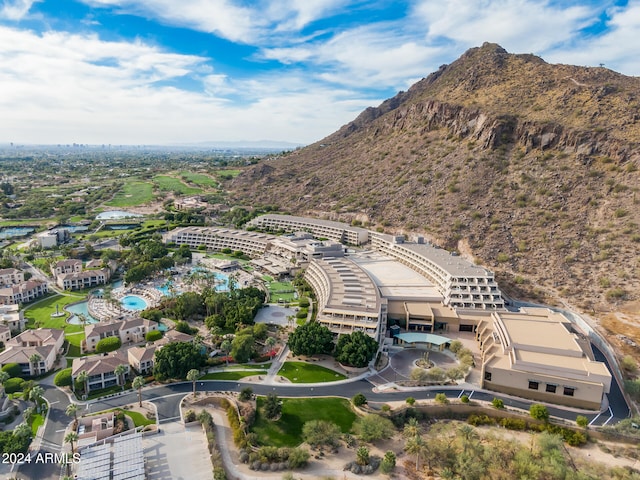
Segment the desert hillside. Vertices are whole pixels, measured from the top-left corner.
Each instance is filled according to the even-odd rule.
[[[376,108],[368,108],[354,120],[314,145],[256,164],[233,182],[232,190],[239,203],[276,205],[284,212],[352,222],[385,232],[422,233],[436,243],[496,270],[502,286],[510,293],[551,303],[566,302],[613,329],[608,323],[609,312],[627,312],[616,316],[616,331],[640,340],[637,318],[640,271],[640,79],[622,75],[607,69],[549,64],[535,56],[510,54],[495,43],[472,49]]]

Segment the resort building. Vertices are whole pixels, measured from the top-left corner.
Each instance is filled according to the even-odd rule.
[[[35,280],[29,280],[22,283],[2,288],[0,288],[0,305],[13,305],[30,302],[44,295],[48,292],[48,286],[46,282]]]
[[[6,344],[11,338],[11,331],[9,327],[3,324],[0,324],[0,341],[2,344],[2,348],[4,348]]]
[[[86,371],[88,375],[87,386],[89,392],[118,385],[125,380],[130,371],[127,354],[125,349],[121,349],[101,355],[74,358],[72,365],[72,377],[74,384],[80,372]],[[119,365],[123,365],[127,368],[127,372],[123,375],[121,380],[115,372]]]
[[[153,321],[138,317],[134,317],[126,320],[109,323],[102,322],[85,326],[85,340],[82,342],[83,352],[93,352],[100,340],[109,337],[117,337],[121,339],[122,344],[143,342],[147,333],[154,330],[158,330],[158,323]]]
[[[612,377],[605,364],[595,360],[589,341],[574,330],[569,320],[563,315],[544,308],[528,308],[518,313],[504,312],[493,312],[490,318],[480,321],[477,327],[476,336],[482,351],[482,387],[488,389],[540,401],[587,409],[600,410],[605,394],[609,392]]]
[[[135,346],[128,349],[127,353],[129,365],[137,372],[142,375],[147,375],[152,373],[154,364],[154,355],[159,346],[153,345],[147,346]]]
[[[20,310],[20,306],[17,304],[10,305],[6,305],[0,306],[0,325],[8,327],[12,332],[20,332],[25,329],[26,322],[23,315],[23,311]]]
[[[396,260],[401,263],[408,266],[427,278],[435,285],[443,298],[443,304],[462,309],[473,309],[496,310],[504,308],[504,301],[493,273],[445,250],[424,242],[423,238],[419,236],[416,242],[406,242],[402,236],[393,236],[371,232],[371,244],[373,249]]]
[[[36,376],[49,372],[55,367],[57,356],[62,350],[64,339],[64,331],[55,329],[41,329],[27,330],[6,342],[5,345],[6,349],[0,354],[0,366],[12,363],[16,363],[20,365],[23,375],[28,376]]]
[[[369,241],[369,231],[363,228],[358,227],[354,227],[345,223],[332,221],[287,215],[271,214],[267,214],[253,219],[246,225],[263,230],[278,232],[285,232],[292,233],[302,231],[311,232],[317,239],[326,238],[343,244],[354,245],[363,245]]]
[[[221,251],[225,249],[230,249],[234,251],[241,251],[246,254],[252,256],[258,256],[264,254],[270,241],[274,240],[275,236],[254,232],[214,227],[183,227],[168,232],[163,235],[163,243],[174,243],[177,245],[187,245],[193,249],[203,246],[210,251]]]
[[[317,321],[325,325],[335,334],[349,334],[355,331],[362,331],[379,342],[383,340],[386,331],[387,317],[387,300],[381,297],[373,281],[362,268],[347,258],[328,258],[312,260],[305,272],[305,277],[316,294],[318,311],[317,316]]]
[[[0,269],[0,286],[8,286],[25,282],[24,281],[24,273],[20,270],[13,268],[6,269]]]
[[[116,267],[116,263],[110,260],[109,265],[103,267],[103,262],[100,260],[91,260],[83,267],[82,261],[73,259],[65,259],[57,262],[51,269],[57,285],[59,288],[67,290],[75,290],[96,287],[107,283]]]
[[[58,245],[67,242],[70,238],[70,234],[68,229],[62,228],[57,228],[55,229],[46,231],[36,234],[35,238],[39,246],[43,248],[54,248]]]
[[[55,263],[51,268],[53,276],[57,277],[64,274],[78,273],[83,270],[83,265],[81,260],[75,259],[64,259],[66,260],[61,260]]]

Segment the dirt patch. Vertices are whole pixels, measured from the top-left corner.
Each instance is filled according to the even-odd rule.
[[[599,325],[608,333],[607,337],[608,341],[615,345],[626,355],[631,355],[637,357],[640,353],[640,302],[631,302],[622,306],[616,311],[608,313],[599,318]]]

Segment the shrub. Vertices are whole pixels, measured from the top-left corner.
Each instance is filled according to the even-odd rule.
[[[113,337],[107,337],[102,339],[97,343],[96,348],[96,353],[105,353],[114,351],[118,349],[123,345],[119,337],[111,336]]]
[[[19,364],[15,363],[8,363],[8,364],[3,365],[2,370],[10,375],[10,377],[18,377],[22,375],[22,369]]]
[[[504,402],[502,399],[495,397],[494,397],[492,401],[492,405],[497,409],[504,409]]]
[[[444,393],[437,393],[435,397],[435,401],[440,404],[447,404],[450,402]]]
[[[54,379],[54,384],[59,387],[70,386],[72,383],[72,368],[66,368],[57,373]]]
[[[582,415],[578,415],[576,418],[576,424],[580,427],[585,428],[587,427],[589,422],[587,417],[586,417]]]
[[[502,418],[499,423],[502,427],[512,430],[516,430],[521,431],[525,430],[527,427],[527,423],[525,420],[517,418]]]
[[[310,305],[309,299],[305,297],[301,297],[299,301],[299,306],[302,308],[308,308]]]
[[[457,354],[463,347],[463,343],[459,340],[454,340],[449,344],[449,349],[452,353]]]
[[[537,404],[532,404],[529,409],[530,415],[533,419],[544,421],[545,423],[549,421],[549,414],[548,410],[545,405]]]
[[[412,406],[414,405],[416,401],[414,397],[409,397],[405,400],[408,405]]]
[[[364,394],[361,393],[355,394],[352,399],[353,406],[360,407],[364,405],[367,404],[367,400]]]
[[[245,402],[251,400],[253,393],[253,391],[251,387],[244,387],[240,392],[238,398],[240,401]]]
[[[5,392],[8,394],[17,392],[22,390],[24,385],[25,381],[24,379],[18,377],[14,377],[9,379],[5,381],[4,386]]]
[[[157,330],[150,330],[145,336],[145,340],[148,342],[154,342],[162,338],[162,332]]]
[[[465,394],[466,395],[462,395],[460,399],[462,403],[468,404],[470,401],[469,397]]]
[[[185,413],[184,420],[187,423],[194,422],[196,419],[196,415],[195,411],[191,410],[189,410]]]

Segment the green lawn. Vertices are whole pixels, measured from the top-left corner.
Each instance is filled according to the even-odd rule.
[[[269,291],[270,297],[270,301],[275,303],[282,299],[282,302],[291,303],[296,300],[295,292],[295,288],[291,282],[283,282],[273,281],[273,278],[266,275],[262,277],[267,283],[267,287]]]
[[[348,378],[344,375],[322,366],[303,362],[285,362],[280,370],[279,369],[278,375],[283,376],[288,379],[293,383],[313,383],[330,382]]]
[[[250,262],[247,260],[240,259],[231,255],[224,254],[220,253],[215,253],[217,254],[209,254],[208,253],[207,258],[212,258],[226,260],[232,261],[235,260],[239,262],[241,264],[245,264]]]
[[[142,426],[153,425],[157,421],[146,418],[146,416],[139,412],[124,410],[119,410],[132,419],[136,427]]]
[[[332,422],[339,426],[343,433],[349,432],[356,417],[348,400],[337,398],[282,399],[282,416],[276,421],[270,421],[263,417],[261,408],[264,401],[264,397],[259,397],[257,402],[258,406],[258,412],[255,423],[251,430],[257,434],[259,444],[280,447],[293,447],[302,443],[302,428],[305,423],[312,420],[324,420]]]
[[[201,380],[238,380],[242,378],[257,375],[267,375],[267,370],[261,371],[255,370],[253,371],[239,370],[237,371],[229,371],[209,373],[198,379]]]
[[[179,174],[181,178],[183,178],[189,182],[198,185],[206,187],[218,187],[218,181],[210,176],[205,174],[200,173],[196,173],[185,171],[181,171]]]
[[[136,180],[128,180],[123,186],[121,190],[117,193],[113,199],[105,203],[105,205],[113,207],[127,207],[140,205],[148,203],[153,199],[153,185],[147,182]]]
[[[159,190],[174,192],[185,195],[192,195],[197,194],[202,192],[202,189],[188,186],[179,179],[173,177],[162,175],[156,175],[153,179],[158,186]]]
[[[243,170],[233,169],[228,169],[226,170],[222,170],[216,171],[216,174],[222,177],[230,177],[234,178],[238,176],[242,171]]]
[[[69,304],[81,301],[86,297],[86,295],[54,295],[34,304],[27,306],[24,312],[24,316],[27,321],[28,328],[49,328],[64,329],[66,333],[80,332],[84,330],[82,325],[69,325],[66,321],[70,314],[64,311],[64,307]],[[56,305],[58,305],[58,311],[66,314],[61,317],[51,317],[56,311]]]
[[[40,426],[44,424],[44,417],[40,414],[36,414],[34,413],[31,418],[30,421],[30,425],[32,432],[33,437],[35,437],[38,429]]]

